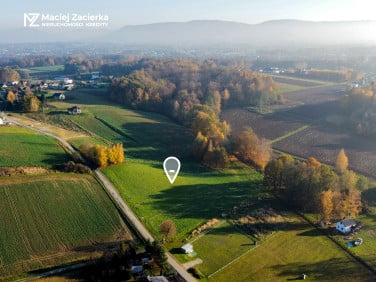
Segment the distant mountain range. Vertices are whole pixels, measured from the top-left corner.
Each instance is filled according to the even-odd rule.
[[[199,20],[187,22],[172,22],[126,26],[117,30],[101,30],[97,32],[81,30],[79,34],[74,30],[67,30],[59,33],[52,31],[26,29],[17,32],[7,31],[12,34],[12,42],[75,41],[81,40],[90,42],[95,41],[135,45],[184,46],[214,46],[219,47],[223,44],[227,46],[236,46],[251,45],[257,47],[275,47],[304,46],[353,45],[376,44],[376,21],[315,22],[295,20],[277,20],[256,24],[247,24],[227,21],[211,20]]]

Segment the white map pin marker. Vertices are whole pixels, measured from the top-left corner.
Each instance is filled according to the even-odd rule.
[[[171,156],[164,160],[163,166],[165,173],[171,184],[173,184],[175,180],[179,173],[181,165],[179,159],[175,157]]]

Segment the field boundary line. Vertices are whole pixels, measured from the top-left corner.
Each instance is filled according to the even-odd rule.
[[[227,221],[225,220],[221,220],[220,222],[211,228],[210,228],[191,240],[191,241],[188,242],[191,243],[192,243],[196,241],[202,237],[215,230],[215,228],[216,228],[222,225]]]
[[[242,254],[226,264],[214,272],[208,275],[207,278],[209,279],[215,275],[216,274],[228,267],[228,266],[232,264],[238,260],[252,251],[258,248],[261,244],[257,244],[259,245],[252,247]],[[265,239],[264,242],[273,237],[275,237],[273,236],[279,232],[276,232],[272,234]]]
[[[288,138],[301,132],[310,127],[310,125],[305,125],[295,130],[291,131],[286,134],[276,138],[271,141],[270,143],[273,144]]]

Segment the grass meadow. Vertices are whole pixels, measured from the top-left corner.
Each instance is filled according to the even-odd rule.
[[[58,144],[58,142],[51,138],[27,129],[14,126],[0,126],[0,166],[48,166],[65,162],[69,160],[69,156],[65,152],[63,148]]]

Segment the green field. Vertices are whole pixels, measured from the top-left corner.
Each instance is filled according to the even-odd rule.
[[[68,161],[69,157],[61,146],[54,139],[37,133],[33,131],[15,126],[0,126],[0,166],[49,166],[55,164],[59,164]]]
[[[34,67],[28,68],[30,74],[36,74],[42,72],[50,72],[63,71],[64,69],[64,65],[54,65],[52,66],[46,66]]]
[[[105,242],[110,242],[123,231],[129,236],[127,229],[122,224],[118,212],[96,180],[91,175],[81,175],[53,173],[37,176],[7,177],[0,180],[0,207],[1,221],[0,244],[0,278],[5,275],[21,273],[27,271],[51,266],[97,255],[96,253]]]
[[[231,170],[216,172],[205,171],[205,167],[200,171],[190,171],[189,166],[185,172],[185,163],[182,164],[181,173],[173,185],[168,182],[162,169],[162,162],[139,163],[135,161],[130,161],[126,164],[105,169],[103,171],[119,190],[120,194],[143,221],[150,231],[160,239],[159,226],[165,219],[173,219],[177,227],[178,234],[177,239],[179,245],[179,241],[185,238],[191,230],[212,218],[220,216],[222,212],[226,212],[240,201],[257,197],[261,192],[261,176],[256,172],[246,168],[236,173]]]
[[[208,277],[220,269],[240,256],[250,251],[255,247],[254,242],[249,236],[243,233],[238,228],[226,222],[217,226],[204,236],[200,237],[192,243],[195,252],[197,252],[197,256],[203,260],[203,263],[198,266],[201,272],[207,277]]]
[[[298,228],[290,230],[280,231],[270,236],[267,240],[221,271],[211,277],[208,281],[233,281],[235,275],[237,281],[279,281],[300,280],[300,274],[305,273],[308,277],[307,281],[374,281],[374,275],[369,271],[361,266],[317,230],[304,223]]]

